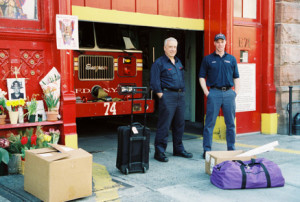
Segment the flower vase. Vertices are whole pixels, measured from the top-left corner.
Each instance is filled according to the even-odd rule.
[[[29,115],[28,120],[31,124],[32,123],[35,122],[36,116],[36,114],[31,114],[33,115]]]
[[[47,113],[46,111],[47,117],[47,121],[57,121],[58,120],[57,116],[58,118],[58,112],[56,111],[48,111]]]
[[[2,115],[0,115],[0,125],[4,125],[5,123],[6,115],[4,114]]]
[[[0,163],[0,176],[4,176],[8,174],[7,167],[7,165],[5,163],[1,162]]]
[[[9,116],[11,124],[17,124],[18,123],[19,113],[18,111],[9,111]]]
[[[21,165],[21,154],[12,154],[10,157],[8,164],[8,174],[18,174],[20,173]]]
[[[19,123],[24,123],[24,112],[22,107],[20,107],[18,108],[19,116]]]

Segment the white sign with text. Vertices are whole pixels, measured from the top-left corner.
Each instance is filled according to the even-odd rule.
[[[239,62],[238,67],[240,78],[240,88],[239,93],[236,99],[236,112],[240,112],[255,111],[256,109],[256,64],[240,64]]]

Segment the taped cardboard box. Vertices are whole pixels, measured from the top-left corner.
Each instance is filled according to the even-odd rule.
[[[56,201],[54,202],[71,200],[88,196],[92,194],[92,155],[82,149],[74,149],[60,145],[51,145],[51,148],[47,148],[31,150],[26,150],[26,157],[24,179],[24,190],[32,194],[43,201]]]
[[[205,165],[205,172],[210,175],[211,175],[212,171],[214,166],[224,161],[231,160],[240,160],[244,161],[251,160],[251,158],[256,158],[256,156],[254,155],[250,156],[238,157],[236,156],[245,152],[241,150],[235,150],[233,151],[212,151],[206,152]]]

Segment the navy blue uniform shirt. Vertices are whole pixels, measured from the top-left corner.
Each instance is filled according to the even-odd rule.
[[[237,64],[235,57],[225,52],[223,56],[222,57],[214,52],[214,53],[211,54],[206,56],[203,60],[201,65],[199,74],[199,78],[207,78],[206,82],[207,86],[214,87],[230,87],[234,86],[233,78],[239,78],[239,74]]]
[[[163,88],[180,89],[185,90],[184,75],[184,68],[180,60],[176,57],[175,58],[175,66],[166,55],[163,56],[159,57],[153,64],[151,68],[150,83],[151,89],[155,92],[153,93],[158,93],[162,92]]]

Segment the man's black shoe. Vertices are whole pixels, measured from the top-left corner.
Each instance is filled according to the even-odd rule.
[[[193,154],[188,152],[184,150],[185,151],[183,151],[179,153],[175,153],[172,155],[177,156],[178,156],[186,158],[192,158],[193,156]]]
[[[168,157],[166,157],[164,153],[159,152],[155,152],[154,158],[159,161],[162,162],[168,162]]]
[[[204,151],[203,155],[203,159],[207,158],[206,157],[206,151]]]

